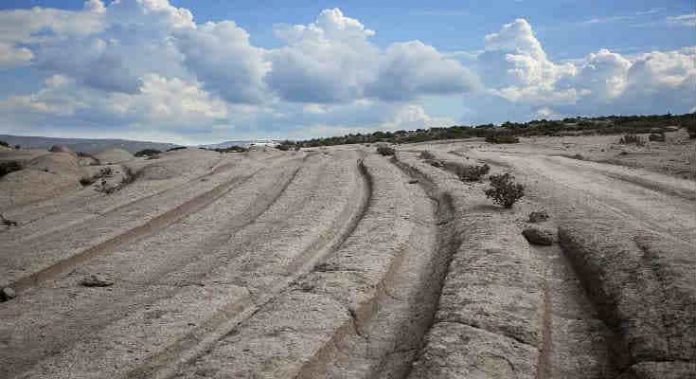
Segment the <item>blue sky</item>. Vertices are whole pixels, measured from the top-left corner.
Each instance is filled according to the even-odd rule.
[[[688,112],[696,108],[696,21],[694,1],[418,1],[206,1],[196,0],[46,1],[6,0],[0,3],[0,127],[0,132],[58,136],[121,137],[192,143],[245,138],[300,138],[358,132],[585,115]]]

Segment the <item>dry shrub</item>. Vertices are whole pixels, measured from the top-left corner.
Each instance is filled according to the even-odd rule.
[[[645,144],[645,140],[639,136],[635,134],[626,134],[619,139],[619,144],[623,144],[625,145],[630,144],[634,144],[638,146],[644,146]]]
[[[426,150],[427,151],[421,151],[420,155],[418,156],[422,159],[426,160],[430,160],[435,158],[435,155],[430,152]]]
[[[395,150],[391,147],[383,145],[377,147],[377,152],[383,156],[392,156],[395,154]]]
[[[485,190],[486,196],[505,208],[510,208],[520,199],[524,196],[524,186],[514,182],[514,177],[509,173],[503,173],[505,174],[494,175],[490,176],[490,188]]]
[[[648,140],[654,142],[665,142],[665,137],[664,133],[653,133],[649,135]]]
[[[456,174],[460,180],[465,181],[479,181],[485,175],[490,171],[490,166],[487,164],[477,166],[465,165],[458,165],[456,169]]]
[[[485,138],[485,141],[491,143],[498,144],[502,144],[519,143],[519,138],[515,136],[511,135],[499,134],[501,135],[490,135]]]

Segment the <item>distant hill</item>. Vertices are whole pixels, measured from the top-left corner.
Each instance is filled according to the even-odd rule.
[[[54,145],[64,145],[76,152],[95,153],[111,148],[120,148],[128,151],[132,153],[145,149],[155,149],[164,151],[172,147],[181,146],[176,144],[116,139],[93,139],[71,138],[61,138],[33,136],[0,135],[0,140],[4,141],[13,146],[18,144],[22,148],[30,148],[47,149]]]
[[[225,149],[234,146],[238,146],[242,147],[246,146],[250,143],[254,141],[252,140],[239,140],[235,141],[224,141],[219,143],[211,144],[200,145],[198,146],[204,148],[209,149]]]

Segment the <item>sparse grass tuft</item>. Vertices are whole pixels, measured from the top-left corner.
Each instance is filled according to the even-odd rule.
[[[485,190],[486,196],[505,208],[510,208],[520,199],[524,196],[524,186],[514,182],[514,177],[509,173],[503,173],[505,174],[494,175],[490,176],[490,188]]]
[[[392,156],[395,154],[395,150],[391,147],[383,145],[381,145],[377,147],[377,152],[383,156]]]

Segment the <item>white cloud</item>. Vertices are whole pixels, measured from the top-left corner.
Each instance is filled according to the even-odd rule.
[[[692,27],[696,26],[696,13],[689,13],[691,14],[686,14],[675,16],[670,16],[666,18],[667,23],[671,25],[681,26]]]
[[[184,63],[202,82],[206,83],[206,88],[219,93],[222,97],[231,102],[254,103],[262,102],[267,95],[264,81],[264,77],[270,68],[270,64],[264,60],[264,51],[251,45],[248,33],[230,20],[217,23],[208,22],[194,29],[185,29],[176,34],[176,43],[184,57]]]
[[[677,51],[644,53],[636,56],[626,56],[604,49],[589,54],[584,58],[562,63],[554,62],[549,59],[527,21],[519,19],[512,23],[504,25],[499,32],[485,36],[486,49],[478,58],[479,73],[488,87],[488,92],[516,104],[524,104],[530,107],[530,114],[546,114],[659,113],[668,111],[685,112],[696,102],[694,64],[696,57],[695,48],[688,48]]]
[[[282,25],[275,28],[276,35],[288,45],[268,53],[272,64],[272,69],[267,78],[269,86],[279,94],[282,99],[289,101],[318,103],[345,102],[361,97],[365,84],[372,80],[379,58],[379,50],[366,40],[375,33],[366,28],[357,20],[344,16],[339,9],[329,9],[321,12],[314,23],[307,25]]]
[[[455,121],[451,118],[447,117],[433,117],[427,114],[425,110],[421,105],[415,104],[406,104],[393,110],[390,118],[380,125],[382,128],[390,130],[413,130],[421,128],[444,127],[455,125]]]
[[[201,88],[201,84],[196,82],[190,83],[177,78],[169,79],[153,74],[147,74],[143,80],[139,93],[135,94],[114,93],[108,100],[107,109],[116,114],[134,119],[139,119],[144,122],[152,122],[160,125],[179,126],[189,126],[196,123],[204,123],[227,117],[227,106],[225,102],[212,96]]]
[[[631,62],[619,54],[610,51],[606,49],[602,49],[595,53],[590,53],[580,65],[577,75],[573,78],[572,82],[575,87],[588,91],[588,95],[607,101],[618,97],[624,92],[627,84],[627,72],[631,66]]]
[[[549,60],[539,41],[535,36],[530,24],[525,19],[518,19],[513,22],[503,26],[499,32],[490,34],[485,37],[485,51],[478,57],[478,65],[479,71],[486,84],[491,88],[491,92],[510,101],[524,101],[540,103],[547,101],[565,102],[573,101],[575,94],[573,90],[557,90],[554,86],[557,81],[565,76],[574,75],[576,68],[570,63],[557,64]]]
[[[59,117],[71,116],[80,122],[87,123],[87,119],[105,119],[116,125],[146,125],[152,129],[184,128],[214,122],[228,116],[228,105],[223,101],[207,93],[198,82],[187,82],[177,78],[169,79],[153,74],[148,74],[143,79],[138,92],[133,94],[114,92],[101,97],[96,90],[80,85],[68,77],[55,75],[46,79],[44,88],[32,94],[10,97],[0,102],[0,108],[9,113],[30,113],[34,116]]]
[[[446,58],[434,48],[419,41],[412,41],[392,44],[386,51],[380,65],[375,82],[368,86],[369,94],[385,100],[405,100],[412,99],[420,95],[442,95],[463,93],[475,89],[478,85],[476,76],[461,65],[458,61]]]
[[[30,63],[34,56],[33,52],[29,48],[15,46],[9,43],[0,41],[0,68],[10,68],[25,65]]]

